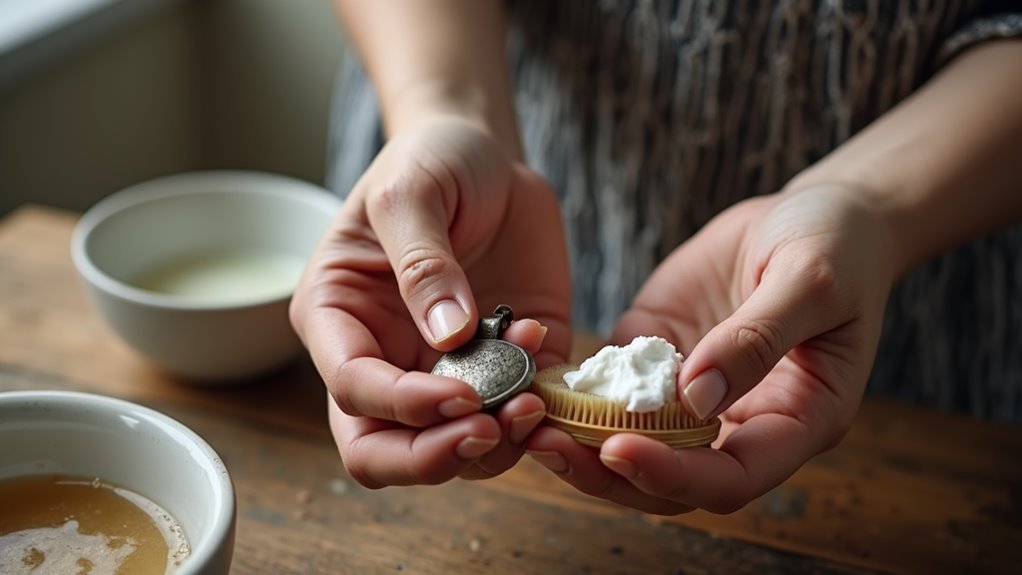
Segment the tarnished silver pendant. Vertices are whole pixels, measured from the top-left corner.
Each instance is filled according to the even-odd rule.
[[[442,356],[430,373],[454,378],[464,381],[473,387],[481,397],[483,409],[493,408],[503,403],[527,388],[536,374],[535,362],[531,354],[522,348],[499,338],[514,318],[510,306],[501,304],[494,311],[494,315],[480,319],[475,338],[463,346]]]

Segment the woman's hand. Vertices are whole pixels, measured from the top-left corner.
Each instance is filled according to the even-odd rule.
[[[480,315],[489,315],[498,303],[510,304],[518,318],[505,333],[506,338],[533,352],[540,367],[565,360],[570,348],[570,291],[561,220],[556,199],[541,178],[507,156],[486,130],[471,122],[451,116],[425,119],[391,139],[352,191],[303,275],[291,306],[292,324],[309,350],[333,400],[329,406],[331,427],[345,465],[352,477],[368,487],[403,484],[440,483],[460,474],[476,477],[495,475],[512,466],[523,453],[525,439],[543,417],[543,404],[534,394],[520,394],[493,415],[480,412],[480,397],[463,381],[428,374],[442,352],[453,350],[473,337]]]
[[[839,185],[816,186],[747,200],[720,214],[659,266],[619,322],[612,339],[620,345],[639,335],[661,335],[687,354],[679,375],[679,394],[689,411],[704,418],[720,415],[723,425],[715,447],[673,450],[651,439],[631,434],[614,435],[598,451],[575,443],[567,434],[552,428],[540,428],[529,441],[528,452],[580,491],[652,513],[675,514],[699,508],[722,513],[734,511],[784,481],[811,457],[837,444],[849,428],[860,401],[875,355],[885,303],[896,273],[890,227],[867,205],[863,191]]]

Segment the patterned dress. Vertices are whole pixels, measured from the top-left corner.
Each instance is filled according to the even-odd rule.
[[[815,162],[915,90],[946,62],[980,41],[1022,36],[1022,1],[926,0],[791,0],[772,2],[749,0],[516,0],[508,2],[508,53],[520,130],[528,164],[548,179],[560,197],[572,264],[576,327],[607,333],[660,260],[728,205],[754,195],[775,192],[803,168]],[[1015,225],[926,263],[897,285],[889,304],[869,391],[995,419],[1022,421],[1022,225]],[[328,182],[336,192],[346,195],[382,144],[379,115],[371,87],[354,56],[349,56],[339,79],[332,122]]]

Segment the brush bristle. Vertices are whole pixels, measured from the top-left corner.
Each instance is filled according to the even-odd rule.
[[[623,405],[601,396],[571,390],[563,381],[562,377],[567,371],[576,370],[576,366],[565,364],[545,369],[536,375],[531,389],[545,402],[548,416],[552,423],[570,433],[583,444],[596,446],[613,433],[629,432],[647,435],[678,447],[710,444],[716,436],[720,425],[719,420],[703,421],[689,415],[679,402],[671,402],[655,412],[637,413],[627,411]]]
[[[572,391],[562,380],[563,374],[576,368],[570,365],[563,365],[545,370],[534,380],[539,389],[538,395],[545,401],[548,414],[584,424],[632,430],[669,430],[703,426],[704,422],[689,415],[678,402],[670,402],[657,411],[641,413],[627,411],[623,405],[603,397],[588,393]]]

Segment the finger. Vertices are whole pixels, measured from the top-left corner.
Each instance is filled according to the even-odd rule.
[[[524,393],[515,397],[499,408],[497,419],[502,431],[500,443],[477,463],[460,474],[461,478],[474,480],[490,478],[499,475],[514,465],[521,457],[524,452],[524,441],[532,431],[545,418],[545,407],[541,399],[531,393]],[[534,354],[541,348],[547,329],[534,319],[514,320],[503,334],[503,338]]]
[[[422,336],[435,348],[441,351],[449,351],[463,344],[472,336],[478,316],[471,290],[464,272],[454,255],[449,236],[449,227],[458,206],[457,184],[449,175],[440,181],[431,173],[420,167],[409,177],[398,179],[366,193],[366,207],[368,219],[380,242],[395,274],[401,295]]]
[[[406,372],[378,358],[365,357],[349,360],[343,364],[334,382],[327,385],[328,389],[339,407],[350,415],[374,417],[398,422],[415,427],[424,427],[477,412],[481,409],[481,401],[478,395],[470,386],[456,379],[419,372]]]
[[[481,409],[481,401],[474,389],[459,380],[418,372],[406,372],[376,357],[357,357],[342,363],[334,372],[336,376],[327,382],[327,387],[339,407],[347,414],[397,421],[413,427],[422,427],[477,412]],[[527,349],[537,349],[541,344],[546,330],[533,320],[523,320],[511,324],[505,334],[509,340]]]
[[[499,475],[514,465],[524,453],[524,443],[530,434],[545,417],[545,406],[540,398],[530,393],[522,393],[501,406],[497,414],[497,419],[502,431],[500,443],[490,452],[474,465],[459,475],[464,479],[485,479]],[[513,321],[503,334],[504,339],[521,347],[534,355],[541,347],[548,329],[532,318]]]
[[[306,327],[310,353],[335,403],[347,414],[395,421],[414,427],[424,427],[477,412],[481,409],[481,401],[477,393],[467,384],[458,380],[419,372],[406,372],[379,358],[382,354],[374,339],[363,324],[346,312],[335,308],[318,308],[314,314],[308,314]]]
[[[532,354],[536,354],[541,348],[548,329],[533,319],[514,320],[502,334],[502,338],[521,347]]]
[[[735,313],[709,331],[696,345],[682,365],[679,375],[682,398],[690,412],[701,419],[707,419],[720,413],[762,380],[786,353],[804,341],[851,320],[854,312],[850,307],[841,305],[833,269],[825,262],[789,261],[774,261],[771,268],[764,272],[759,285]]]
[[[528,443],[528,452],[531,457],[545,466],[582,493],[614,502],[649,513],[668,515],[674,515],[691,511],[690,506],[642,492],[627,480],[609,469],[601,462],[596,450],[579,444],[567,434],[551,427],[543,426],[534,432]]]
[[[718,513],[731,513],[780,484],[823,448],[819,436],[797,419],[777,414],[766,414],[752,418],[729,435],[719,449],[705,447],[674,450],[658,441],[632,434],[623,434],[612,437],[602,447],[601,458],[608,467],[648,496],[666,499]]]
[[[410,429],[367,418],[356,418],[346,415],[334,406],[330,406],[330,423],[343,462],[351,477],[366,487],[375,488],[391,485],[438,484],[451,479],[474,464],[478,458],[494,448],[500,440],[500,428],[492,417],[482,414],[473,415],[423,430]]]
[[[545,406],[540,398],[530,393],[524,393],[515,397],[499,408],[496,418],[502,431],[500,443],[477,462],[478,463],[460,476],[466,479],[483,479],[498,475],[514,466],[524,453],[526,440],[545,417]]]
[[[543,369],[549,366],[566,363],[571,345],[570,329],[565,325],[561,325],[562,329],[551,332],[547,327],[532,318],[513,322],[503,335],[505,339],[527,350],[533,355],[537,369]]]

